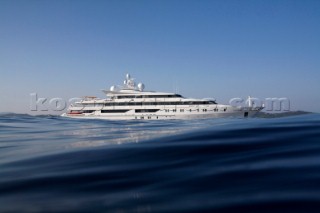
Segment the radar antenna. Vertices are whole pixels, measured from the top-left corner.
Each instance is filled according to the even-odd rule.
[[[127,73],[125,79],[123,83],[124,83],[124,88],[129,89],[143,91],[145,87],[146,86],[142,83],[139,83],[137,86],[134,80],[135,79],[131,77],[130,74]]]

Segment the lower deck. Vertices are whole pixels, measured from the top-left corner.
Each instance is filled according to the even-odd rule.
[[[196,119],[211,118],[234,117],[252,117],[262,109],[244,108],[240,109],[230,107],[232,106],[227,106],[222,108],[215,110],[217,109],[182,109],[178,110],[172,109],[171,110],[167,109],[162,110],[160,109],[155,110],[147,109],[138,109],[125,110],[121,109],[111,110],[98,110],[92,111],[88,110],[76,111],[71,111],[62,115],[63,116],[75,118],[101,119],[118,120],[150,120],[173,119]]]

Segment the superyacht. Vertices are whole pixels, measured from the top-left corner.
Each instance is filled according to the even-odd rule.
[[[100,119],[121,120],[146,119],[150,120],[165,119],[193,119],[210,118],[233,117],[251,117],[258,113],[263,107],[254,107],[249,97],[247,101],[248,105],[244,107],[219,104],[213,99],[199,99],[187,98],[175,93],[158,92],[150,91],[145,91],[145,85],[141,83],[136,84],[133,78],[128,73],[122,86],[113,86],[108,90],[102,90],[107,96],[104,100],[93,96],[86,96],[80,101],[76,102],[68,108],[67,112],[62,114],[62,116],[73,118],[89,118]]]

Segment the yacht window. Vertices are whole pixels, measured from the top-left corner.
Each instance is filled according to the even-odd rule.
[[[90,103],[81,103],[86,107],[94,107],[94,104]]]
[[[135,96],[135,98],[169,98],[178,97],[182,97],[182,96],[178,94],[173,94],[175,95],[147,95]],[[134,98],[134,96],[118,96],[118,98]]]
[[[161,109],[135,109],[136,114],[137,113],[140,113],[153,112],[153,113],[158,111]]]
[[[116,96],[118,100],[119,99],[132,99],[137,97],[135,96]]]
[[[95,111],[96,110],[83,110],[83,113],[91,113]]]
[[[120,109],[118,110],[101,110],[101,113],[124,113],[130,110],[124,109]]]

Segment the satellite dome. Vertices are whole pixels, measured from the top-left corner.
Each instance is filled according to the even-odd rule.
[[[139,83],[138,85],[138,89],[141,91],[143,91],[145,87],[146,86],[142,83]]]
[[[115,86],[111,86],[110,89],[110,91],[117,91],[119,89]]]
[[[130,79],[131,78],[130,74],[126,74],[126,79]]]

